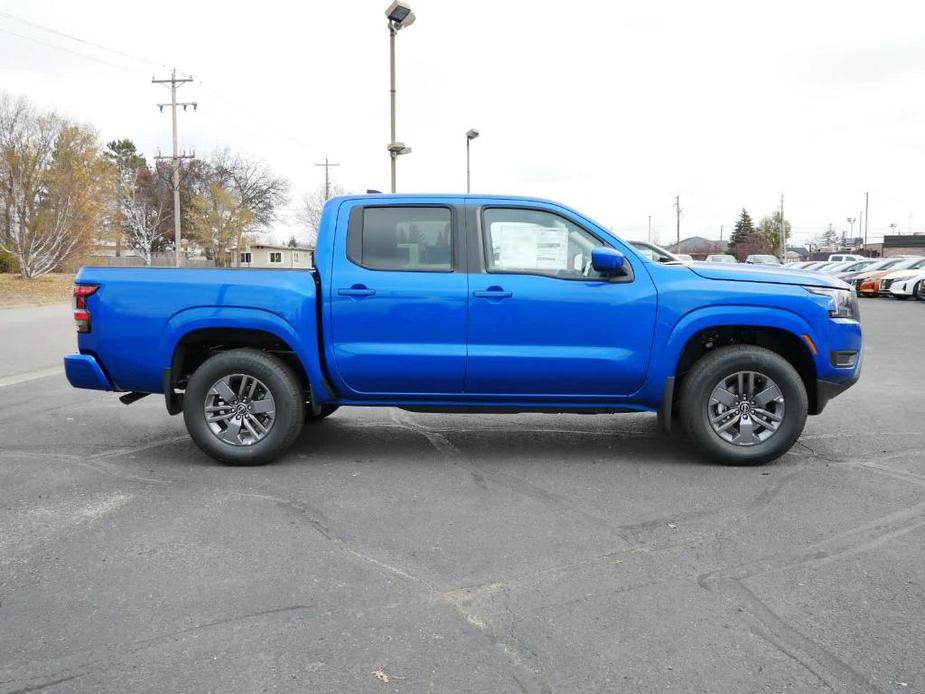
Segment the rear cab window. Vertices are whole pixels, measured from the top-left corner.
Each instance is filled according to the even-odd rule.
[[[410,206],[356,207],[351,213],[348,235],[348,258],[355,264],[371,270],[421,272],[453,272],[454,266],[455,232],[452,209],[441,206]]]

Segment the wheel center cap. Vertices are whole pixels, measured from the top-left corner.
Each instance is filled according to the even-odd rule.
[[[740,413],[744,414],[748,414],[750,412],[751,408],[750,404],[746,402],[744,402],[739,405],[739,409]]]
[[[248,409],[247,405],[242,403],[237,406],[237,410],[236,410],[238,415],[244,415],[248,410]]]

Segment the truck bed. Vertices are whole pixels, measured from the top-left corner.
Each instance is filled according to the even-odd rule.
[[[316,314],[316,282],[313,270],[258,269],[124,268],[84,267],[76,278],[77,284],[99,285],[98,291],[89,298],[88,305],[92,318],[92,331],[79,335],[78,343],[81,354],[93,355],[116,391],[163,392],[164,369],[170,368],[173,355],[180,340],[194,331],[210,329],[220,321],[223,326],[236,325],[253,330],[265,330],[285,341],[307,363],[317,361]]]

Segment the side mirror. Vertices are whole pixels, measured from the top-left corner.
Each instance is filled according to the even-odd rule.
[[[615,249],[608,247],[597,247],[592,250],[592,265],[593,269],[603,274],[610,276],[620,274],[623,270],[625,263],[625,255],[621,252]]]

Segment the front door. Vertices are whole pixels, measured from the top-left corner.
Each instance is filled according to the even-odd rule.
[[[354,205],[338,228],[339,243],[334,258],[330,296],[334,375],[353,396],[386,395],[433,396],[462,393],[465,372],[468,287],[458,209],[449,201],[444,204],[374,206]]]
[[[591,233],[589,225],[563,211],[550,209],[485,206],[469,217],[476,229],[470,230],[469,243],[479,243],[482,272],[470,274],[469,351],[465,393],[499,396],[535,396],[540,400],[581,400],[588,396],[596,397],[629,395],[639,389],[645,380],[653,337],[657,301],[653,283],[640,261],[627,258],[626,274],[616,278],[601,277],[591,266],[591,251],[595,246],[610,245],[626,250],[599,230]],[[470,250],[470,264],[477,254]]]

